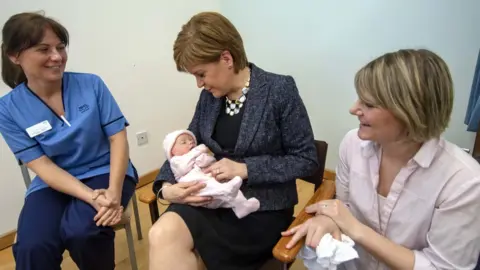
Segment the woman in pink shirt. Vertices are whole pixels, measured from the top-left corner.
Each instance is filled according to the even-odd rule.
[[[355,85],[359,99],[350,110],[351,114],[358,117],[360,124],[359,128],[348,132],[342,140],[339,153],[340,161],[336,170],[336,200],[322,201],[307,208],[307,212],[316,213],[315,217],[283,234],[294,235],[287,247],[291,246],[302,237],[306,235],[306,244],[315,248],[324,234],[329,233],[338,238],[340,232],[352,238],[360,258],[341,264],[340,268],[351,269],[473,269],[476,265],[480,250],[480,164],[460,148],[440,137],[449,123],[452,110],[454,93],[452,79],[446,63],[436,54],[427,50],[402,50],[386,54],[370,62],[356,74]]]

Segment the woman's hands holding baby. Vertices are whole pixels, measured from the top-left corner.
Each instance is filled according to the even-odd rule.
[[[244,180],[248,178],[248,173],[246,164],[233,161],[227,158],[223,158],[210,166],[203,171],[206,173],[210,173],[217,181],[222,182],[228,181],[232,179],[237,176],[240,176]]]
[[[161,192],[164,199],[172,203],[187,204],[194,206],[202,206],[207,204],[211,202],[211,197],[198,196],[190,195],[197,193],[207,185],[205,183],[193,181],[194,182],[182,182],[174,184],[165,183]]]

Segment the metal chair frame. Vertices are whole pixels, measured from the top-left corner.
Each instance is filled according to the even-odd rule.
[[[121,229],[121,228],[125,229],[126,233],[127,243],[129,251],[130,262],[132,270],[138,270],[138,266],[135,252],[134,247],[133,234],[130,222],[130,217],[127,222],[115,228],[115,230]],[[143,238],[142,234],[140,221],[137,201],[136,194],[134,193],[129,203],[129,205],[131,201],[133,208],[137,231],[138,240],[142,240]],[[19,162],[23,179],[27,190],[32,181],[28,168],[21,162]],[[139,179],[135,168],[135,176]]]

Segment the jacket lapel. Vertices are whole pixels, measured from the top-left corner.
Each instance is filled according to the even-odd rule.
[[[264,111],[267,98],[269,93],[269,89],[266,85],[266,75],[264,71],[253,64],[251,64],[251,68],[250,89],[247,95],[247,99],[241,125],[240,130],[235,149],[235,155],[240,156],[244,155],[248,149],[255,135]]]
[[[205,139],[206,137],[209,141],[208,145],[210,145],[212,149],[211,150],[215,152],[220,152],[221,148],[216,141],[212,139],[213,132],[223,103],[223,99],[218,99],[213,97],[209,100],[211,100],[211,104],[207,104],[208,112],[206,115],[208,115],[206,123],[206,134]]]

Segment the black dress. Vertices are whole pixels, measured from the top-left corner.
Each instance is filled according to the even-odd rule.
[[[292,221],[293,208],[274,211],[260,211],[252,213],[239,220],[231,209],[211,209],[180,204],[171,204],[166,211],[174,211],[181,216],[192,234],[195,248],[200,255],[208,270],[251,270],[258,269],[268,260],[272,257],[272,249],[280,238],[280,232],[286,230]],[[223,148],[223,156],[216,156],[217,160],[230,157],[233,153],[239,133],[243,114],[243,109],[237,114],[233,116],[227,115],[223,108],[217,120],[212,138]]]

